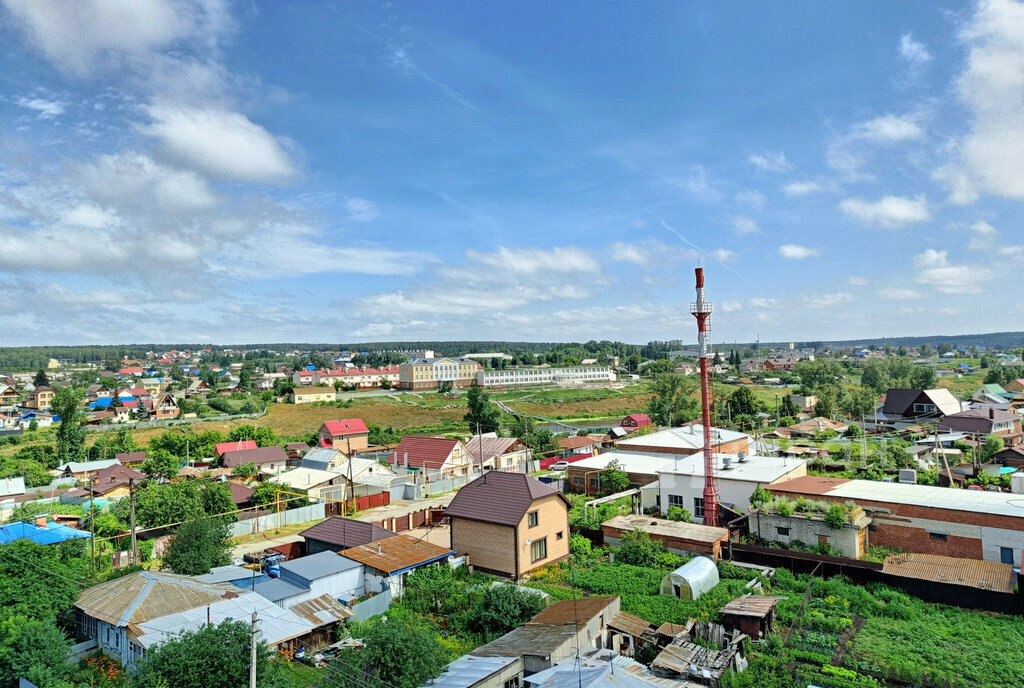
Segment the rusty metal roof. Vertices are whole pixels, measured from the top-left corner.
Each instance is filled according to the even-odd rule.
[[[353,615],[353,611],[339,602],[327,593],[308,601],[292,605],[289,610],[317,627],[345,620]]]
[[[666,622],[657,628],[656,632],[657,634],[669,637],[674,637],[688,629],[688,625]]]
[[[205,584],[190,577],[173,574],[145,571],[115,579],[84,590],[74,605],[90,616],[119,627],[135,624],[204,606],[237,596],[240,590],[231,584]]]
[[[625,612],[620,612],[608,622],[608,626],[614,629],[635,637],[639,637],[646,633],[654,632],[654,628],[651,623],[641,618]]]
[[[643,531],[653,536],[664,536],[693,542],[712,543],[728,539],[729,531],[725,528],[706,526],[701,524],[663,519],[640,515],[619,515],[602,523],[602,527],[607,527],[622,531]]]
[[[740,616],[748,616],[761,618],[766,616],[772,611],[779,600],[786,599],[785,597],[769,596],[758,596],[748,595],[736,599],[723,606],[719,611],[722,614],[726,614]]]
[[[927,554],[903,553],[889,555],[883,562],[883,573],[922,580],[953,584],[1006,593],[1014,593],[1015,576],[1012,565],[986,561]]]
[[[454,551],[411,536],[407,534],[400,534],[389,538],[351,548],[340,552],[343,556],[380,571],[390,574],[424,564],[452,555]]]
[[[603,597],[590,597],[573,600],[563,600],[555,603],[543,610],[527,623],[529,625],[561,625],[574,624],[578,621],[586,622],[601,613],[615,600],[617,596],[605,596]]]

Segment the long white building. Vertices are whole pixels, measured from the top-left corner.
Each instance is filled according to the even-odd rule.
[[[503,388],[548,385],[576,385],[615,382],[616,373],[608,366],[586,365],[568,367],[521,367],[502,370],[486,370],[477,372],[477,384],[487,388]]]

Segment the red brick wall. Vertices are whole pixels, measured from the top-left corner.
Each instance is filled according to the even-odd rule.
[[[873,520],[878,529],[868,534],[868,544],[886,546],[919,553],[978,559],[983,559],[982,539],[969,538],[950,534],[945,541],[932,539],[925,529],[903,525],[878,517]]]
[[[651,446],[646,446],[642,444],[642,437],[635,440],[626,440],[627,445],[619,448],[628,451],[639,451],[659,453],[687,455],[696,453],[700,451],[699,449],[695,450],[675,448]],[[712,445],[713,452],[720,453],[735,454],[740,451],[748,451],[748,438],[740,438],[732,441]]]

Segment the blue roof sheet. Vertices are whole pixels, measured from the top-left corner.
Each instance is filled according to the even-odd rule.
[[[18,522],[0,527],[0,544],[7,544],[22,539],[27,539],[40,544],[54,544],[73,539],[89,538],[91,534],[49,520],[45,529],[34,524]]]

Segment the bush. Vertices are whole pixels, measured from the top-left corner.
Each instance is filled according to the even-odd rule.
[[[691,522],[692,520],[692,514],[685,508],[674,505],[669,507],[667,514],[667,518],[674,521]]]
[[[589,539],[579,534],[571,534],[569,544],[570,553],[576,557],[589,557],[592,553],[592,544]]]
[[[846,512],[842,505],[833,503],[827,510],[824,517],[824,521],[829,528],[834,529],[841,529],[845,526],[847,518]]]
[[[667,551],[660,541],[652,540],[646,532],[640,531],[633,531],[622,536],[621,544],[616,553],[616,558],[618,562],[635,566],[654,568],[658,565],[659,560]]]
[[[512,584],[503,584],[488,588],[481,599],[468,614],[467,623],[469,629],[489,639],[502,635],[525,623],[542,610],[545,604],[541,597]]]
[[[776,502],[775,509],[779,516],[787,517],[793,515],[793,506],[790,500],[787,499],[783,499]]]

